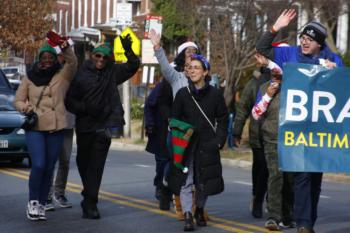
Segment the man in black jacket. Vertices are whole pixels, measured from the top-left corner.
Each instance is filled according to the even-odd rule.
[[[122,107],[118,91],[117,86],[130,78],[135,74],[139,67],[140,62],[137,56],[133,52],[131,48],[132,41],[129,35],[124,38],[120,37],[128,62],[123,64],[114,64],[110,59],[112,54],[111,49],[105,45],[101,45],[95,48],[92,52],[91,58],[85,61],[73,80],[66,97],[66,106],[68,110],[76,115],[77,159],[77,164],[83,185],[83,189],[82,194],[84,198],[81,204],[83,212],[83,218],[94,219],[101,218],[97,207],[98,195],[106,159],[111,142],[109,127],[118,124],[124,124]]]

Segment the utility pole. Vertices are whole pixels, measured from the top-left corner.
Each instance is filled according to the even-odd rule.
[[[123,97],[124,115],[125,122],[124,131],[124,137],[131,137],[131,119],[130,115],[131,111],[130,104],[131,106],[130,95],[130,84],[129,80],[128,80],[123,83]],[[123,0],[122,3],[127,3],[127,1],[125,0]],[[125,27],[125,22],[122,29],[122,31]]]
[[[207,31],[208,35],[206,36],[208,36],[207,41],[207,59],[209,63],[210,61],[210,34],[211,26],[210,28],[211,20],[209,16],[207,19]]]

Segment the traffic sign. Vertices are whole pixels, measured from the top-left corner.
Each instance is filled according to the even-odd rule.
[[[132,40],[132,49],[135,54],[135,55],[140,56],[141,52],[141,42],[132,30],[131,28],[127,27],[122,32],[120,36],[124,37],[129,34]],[[115,61],[126,62],[127,60],[126,56],[124,55],[125,51],[123,47],[119,36],[115,38],[114,43],[114,53]]]
[[[156,32],[156,33],[161,35],[162,31],[162,21],[163,17],[161,16],[155,16],[147,15],[146,17],[145,28],[145,32],[144,34],[145,38],[148,38],[149,33],[153,28]]]
[[[116,6],[116,18],[118,23],[123,24],[131,24],[132,20],[132,3],[118,3]]]

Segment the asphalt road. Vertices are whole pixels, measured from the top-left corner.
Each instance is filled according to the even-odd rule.
[[[0,163],[0,233],[89,233],[169,233],[182,232],[183,223],[177,220],[173,211],[160,211],[154,196],[153,178],[155,169],[153,156],[142,151],[122,150],[114,147],[110,150],[101,187],[99,207],[102,219],[98,220],[87,220],[81,218],[81,210],[79,204],[81,200],[80,192],[81,184],[75,162],[75,154],[71,160],[71,168],[67,190],[67,196],[74,206],[70,209],[56,209],[56,211],[47,213],[48,221],[44,222],[31,222],[26,219],[25,210],[28,194],[28,186],[27,182],[29,169],[22,166],[11,166],[5,163]],[[209,197],[207,208],[210,216],[209,227],[196,228],[196,232],[211,233],[236,232],[240,233],[257,232],[269,232],[263,228],[265,219],[255,219],[251,217],[248,209],[251,196],[251,177],[249,169],[244,169],[224,164],[225,192],[217,196]],[[350,232],[350,194],[349,185],[329,182],[324,182],[322,195],[319,207],[319,216],[315,230],[319,233],[343,233]],[[295,228],[283,232],[296,232]]]

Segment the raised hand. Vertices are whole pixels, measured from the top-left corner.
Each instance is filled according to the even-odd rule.
[[[126,53],[132,52],[132,40],[130,36],[130,34],[128,34],[123,38],[121,35],[120,38],[121,42],[124,49]]]
[[[273,26],[273,30],[277,32],[278,31],[283,28],[289,25],[290,22],[295,18],[296,14],[296,10],[294,9],[285,9],[281,14],[276,21]]]
[[[152,43],[156,49],[160,48],[160,40],[161,42],[160,34],[157,34],[155,30],[153,29],[152,28],[149,34],[149,37]]]

